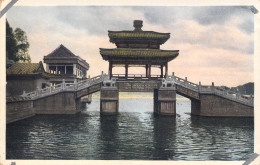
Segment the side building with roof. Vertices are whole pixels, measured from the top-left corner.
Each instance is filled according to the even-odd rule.
[[[23,91],[28,92],[35,91],[37,88],[41,89],[46,87],[49,86],[49,81],[52,75],[46,73],[43,66],[42,62],[38,62],[40,63],[15,63],[13,64],[7,69],[6,74],[6,78],[7,82],[6,87],[6,96],[13,96],[22,95]]]
[[[53,76],[50,80],[51,85],[58,84],[65,80],[65,82],[70,83],[74,82],[76,80],[86,79],[87,77],[87,72],[89,69],[89,64],[84,60],[81,57],[77,56],[73,53],[67,48],[63,45],[62,44],[52,52],[44,57],[44,63],[46,63],[46,72],[56,76]]]

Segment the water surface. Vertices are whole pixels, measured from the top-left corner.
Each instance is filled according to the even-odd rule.
[[[253,119],[249,118],[219,118],[190,116],[190,101],[179,96],[177,98],[177,117],[158,117],[153,115],[153,106],[152,93],[141,93],[138,95],[131,93],[122,93],[119,105],[119,115],[115,116],[101,116],[99,113],[99,107],[100,103],[98,97],[93,97],[92,103],[87,106],[87,108],[80,113],[75,115],[38,115],[34,117],[13,123],[7,125],[7,130],[6,134],[7,142],[6,147],[7,159],[60,159],[107,160],[111,159],[114,160],[244,160],[249,158],[253,153],[253,147],[254,143],[253,138],[254,129],[253,124]]]

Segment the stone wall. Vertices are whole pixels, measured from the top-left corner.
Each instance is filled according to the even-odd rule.
[[[21,101],[7,101],[6,104],[6,122],[7,124],[12,122],[20,120],[31,117],[35,115],[33,107],[33,101],[29,100],[25,100]]]
[[[200,97],[200,110],[195,110],[198,108],[194,108],[192,111],[192,114],[204,116],[217,116],[236,117],[253,117],[254,115],[254,109],[253,107],[244,105],[240,103],[223,98],[219,96],[213,95],[201,94]],[[198,104],[194,102],[192,103],[193,107],[199,106],[198,105]]]
[[[76,99],[75,94],[74,92],[64,92],[49,96],[48,96],[34,100],[33,104],[35,111],[36,114],[74,114],[80,111],[80,99]]]
[[[14,80],[7,80],[6,90],[6,94],[7,96],[11,96],[22,95],[23,93],[23,91],[30,92],[36,90],[36,84],[35,80],[27,79],[29,80],[23,79],[18,79]]]
[[[23,91],[29,92],[34,91],[37,89],[37,86],[40,90],[42,87],[42,83],[50,84],[49,83],[49,81],[43,78],[35,79],[29,79],[31,78],[25,79],[19,79],[19,77],[16,79],[9,79],[7,80],[6,91],[6,96],[13,96],[22,95],[23,93]]]
[[[152,92],[155,90],[153,89],[158,89],[161,85],[161,81],[120,81],[116,82],[116,84],[117,88],[118,86],[119,92]]]

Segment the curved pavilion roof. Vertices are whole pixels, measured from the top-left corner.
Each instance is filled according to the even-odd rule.
[[[77,56],[73,53],[67,48],[63,45],[61,44],[60,46],[50,53],[48,55],[44,56],[44,63],[77,63],[81,64],[84,68],[89,69],[89,64],[84,60],[81,57]]]
[[[151,31],[108,31],[108,35],[110,39],[110,42],[114,43],[118,42],[129,41],[147,41],[156,42],[160,44],[164,44],[170,37],[170,33],[162,33]]]
[[[151,59],[155,58],[156,59],[161,58],[171,60],[177,57],[179,53],[179,50],[169,50],[151,49],[142,49],[126,48],[122,48],[108,49],[100,48],[100,53],[105,61],[113,58],[125,58],[130,59],[147,58]]]

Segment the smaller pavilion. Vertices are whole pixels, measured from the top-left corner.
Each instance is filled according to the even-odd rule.
[[[62,44],[52,52],[46,56],[44,56],[44,63],[46,63],[46,72],[50,73],[51,74],[55,74],[55,77],[51,78],[50,82],[53,84],[57,84],[61,83],[63,79],[67,82],[73,82],[74,80],[81,79],[85,79],[87,76],[87,71],[89,68],[89,64],[84,60],[78,56],[77,56],[64,46]]]
[[[134,20],[134,31],[108,31],[108,35],[110,39],[110,42],[116,44],[117,48],[111,49],[100,48],[100,53],[103,59],[104,60],[109,61],[109,73],[110,77],[115,77],[120,75],[113,75],[113,67],[120,67],[125,66],[125,73],[122,77],[128,78],[132,76],[128,74],[128,67],[145,67],[146,73],[141,77],[148,77],[146,78],[157,77],[165,77],[168,73],[168,62],[176,58],[179,54],[179,50],[161,50],[160,47],[163,44],[170,38],[170,33],[160,33],[152,31],[144,31],[141,29],[143,25],[142,26],[143,21],[139,20]],[[160,68],[162,74],[158,75],[152,75],[151,71],[151,67]]]

